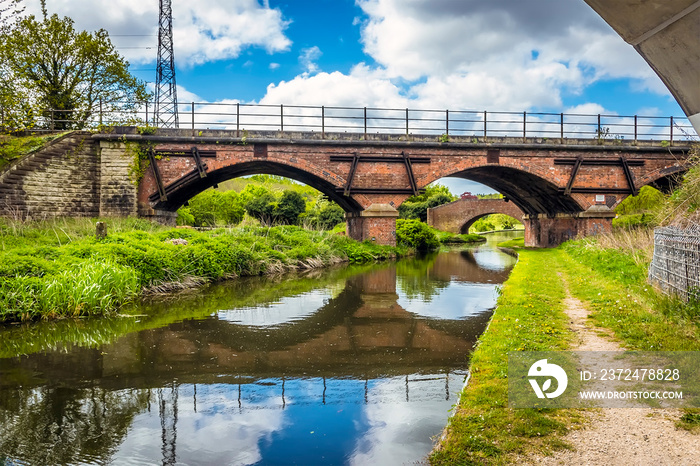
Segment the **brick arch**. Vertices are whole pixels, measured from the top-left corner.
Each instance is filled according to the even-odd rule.
[[[337,186],[328,180],[314,174],[314,171],[322,172],[311,168],[306,170],[292,165],[268,160],[246,161],[224,165],[219,168],[207,171],[207,176],[203,178],[196,176],[180,184],[177,189],[168,193],[166,200],[157,200],[150,202],[151,207],[157,211],[173,212],[194,196],[211,187],[228,180],[247,175],[262,174],[278,175],[301,182],[319,191],[338,204],[347,212],[361,212],[364,207],[353,197],[344,195],[337,190]],[[140,196],[142,200],[149,195],[154,197],[152,174],[150,169],[140,186]]]
[[[687,166],[673,166],[654,172],[653,172],[640,180],[638,187],[649,185],[654,187],[667,194],[671,193],[682,180],[683,175],[687,172],[688,168]]]
[[[458,171],[433,172],[433,177],[428,183],[444,177],[455,177],[467,179],[481,183],[499,192],[516,205],[526,214],[532,215],[543,214],[552,216],[558,213],[575,213],[586,210],[573,196],[561,194],[557,185],[544,177],[548,174],[544,168],[528,167],[519,168],[500,165],[492,165],[488,164],[471,167]],[[450,167],[444,163],[445,168]]]
[[[507,202],[502,199],[460,199],[450,203],[444,204],[428,210],[428,223],[438,229],[455,233],[466,233],[471,225],[479,219],[487,215],[499,213],[507,215],[516,219],[522,222],[524,213],[518,206],[511,202]]]
[[[460,227],[460,233],[465,234],[469,232],[469,228],[478,220],[489,215],[496,214],[503,214],[515,219],[520,222],[522,222],[522,216],[518,217],[513,217],[510,213],[500,212],[495,211],[493,212],[483,213],[469,219]]]

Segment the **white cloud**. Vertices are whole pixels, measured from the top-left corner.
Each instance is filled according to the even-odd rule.
[[[357,107],[368,106],[385,107],[405,106],[407,99],[400,95],[400,89],[388,79],[382,70],[372,69],[364,64],[359,64],[353,68],[348,75],[337,71],[331,73],[323,72],[313,75],[305,74],[298,76],[291,80],[269,85],[265,96],[259,103],[264,104],[278,104],[282,103],[304,105],[348,106]]]
[[[266,4],[262,5],[256,0],[200,0],[196,2],[173,1],[173,31],[175,58],[179,65],[196,65],[211,61],[235,58],[247,47],[261,47],[269,53],[285,51],[290,48],[291,42],[284,32],[289,23],[278,9],[272,9]],[[158,14],[158,1],[124,0],[52,0],[47,6],[50,14],[56,13],[73,18],[77,28],[88,30],[106,29],[120,52],[133,63],[155,62],[157,52]],[[40,16],[40,5],[38,0],[27,0],[27,12]]]
[[[639,55],[582,2],[562,2],[531,0],[516,2],[501,0],[487,2],[472,0],[357,0],[367,17],[360,24],[365,52],[375,60],[376,65],[359,64],[348,74],[337,72],[310,74],[318,71],[311,60],[301,60],[309,65],[306,73],[291,80],[270,85],[261,103],[400,107],[520,111],[536,108],[562,108],[564,93],[580,93],[597,80],[609,78],[632,78],[638,87],[661,93],[667,93],[660,81]]]
[[[319,59],[323,55],[320,49],[317,45],[312,47],[302,49],[301,53],[299,57],[299,61],[302,65],[306,71],[306,73],[312,74],[318,72],[319,68],[315,61]]]

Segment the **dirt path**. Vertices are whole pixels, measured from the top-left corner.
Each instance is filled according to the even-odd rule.
[[[524,459],[523,463],[545,465],[700,465],[700,437],[675,428],[674,422],[679,416],[679,411],[670,409],[632,408],[604,408],[591,412],[591,423],[584,429],[570,432],[564,439],[575,449],[556,452],[551,456],[538,456]],[[578,299],[569,296],[564,302],[566,311],[570,318],[570,327],[578,335],[578,344],[574,344],[572,349],[579,351],[622,351],[621,345],[600,329],[592,328],[588,322],[588,311]]]

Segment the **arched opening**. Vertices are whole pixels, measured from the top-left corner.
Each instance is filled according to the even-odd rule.
[[[511,201],[526,214],[531,215],[544,214],[552,216],[558,213],[575,213],[584,210],[572,197],[560,192],[559,188],[552,183],[536,175],[520,170],[508,167],[488,165],[469,169],[449,175],[451,177],[457,177],[475,181],[489,187],[502,194],[507,201]]]
[[[682,183],[683,177],[687,171],[687,168],[682,168],[674,167],[668,171],[670,172],[651,181],[646,184],[655,188],[665,194],[670,194]]]
[[[169,195],[166,201],[158,201],[152,206],[156,210],[174,212],[196,195],[209,188],[215,186],[228,180],[249,175],[264,174],[282,176],[305,184],[319,191],[332,201],[336,202],[345,212],[360,212],[362,208],[359,203],[349,196],[344,196],[342,192],[338,192],[330,182],[310,173],[288,165],[265,161],[256,161],[237,164],[209,172],[205,178],[198,178],[191,182],[183,185]]]
[[[424,221],[438,230],[456,234],[465,234],[474,223],[487,216],[494,215],[490,219],[494,226],[480,231],[523,229],[522,218],[524,213],[516,204],[505,199],[503,195],[490,187],[472,180],[455,177],[444,177],[427,186],[422,196],[415,196],[408,199],[399,207],[399,212],[403,218],[414,218]]]
[[[473,226],[479,226],[480,220],[485,224],[474,231],[476,232],[507,230],[520,230],[525,228],[521,222],[522,218],[516,218],[510,215],[503,213],[494,211],[480,214],[469,219],[460,227],[460,234],[468,234]]]

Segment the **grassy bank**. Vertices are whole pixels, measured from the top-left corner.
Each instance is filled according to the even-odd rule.
[[[486,464],[507,462],[514,455],[535,449],[545,451],[566,446],[559,437],[580,421],[580,416],[573,410],[512,409],[507,407],[507,353],[515,351],[565,350],[571,338],[562,304],[565,294],[565,289],[554,264],[562,261],[562,250],[520,250],[520,259],[501,291],[496,312],[472,356],[470,368],[471,377],[447,429],[445,438],[430,459],[432,464]]]
[[[98,241],[94,236],[94,221],[74,219],[26,224],[0,220],[0,321],[28,320],[66,316],[82,316],[109,313],[144,292],[166,291],[239,276],[257,275],[293,269],[309,269],[342,262],[357,263],[394,257],[397,249],[357,242],[344,236],[327,232],[309,231],[296,226],[223,228],[206,231],[167,228],[134,219],[108,221],[110,232],[107,238]]]
[[[568,330],[562,302],[567,287],[570,294],[582,301],[591,312],[594,324],[612,331],[624,347],[642,350],[700,350],[700,314],[697,303],[685,304],[657,293],[646,281],[649,253],[639,242],[643,239],[628,237],[628,248],[607,239],[586,239],[567,243],[556,249],[518,249],[520,259],[502,289],[497,308],[488,329],[482,336],[471,360],[471,378],[450,421],[445,437],[430,458],[432,464],[501,464],[515,462],[519,455],[569,447],[561,438],[569,430],[585,422],[580,410],[515,410],[507,407],[507,352],[515,351],[563,350],[569,347],[572,335]],[[700,417],[697,412],[688,410],[678,422],[679,427],[699,431]],[[518,243],[507,245],[518,248]]]

